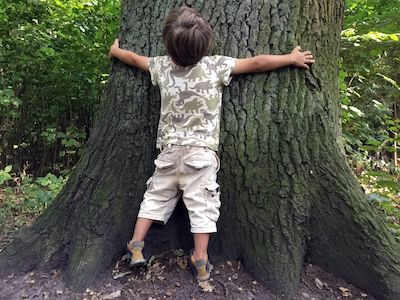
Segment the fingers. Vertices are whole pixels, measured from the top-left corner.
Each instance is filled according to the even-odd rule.
[[[307,64],[303,64],[302,67],[303,68],[309,70],[310,68]]]
[[[313,57],[312,52],[307,50],[307,51],[302,52],[300,46],[296,46],[292,51],[294,54],[296,58],[295,59],[297,62],[294,64],[298,67],[308,70],[310,69],[310,66],[308,66],[315,63],[314,55]]]
[[[304,59],[304,60],[306,64],[310,64],[315,63],[314,57],[313,56],[311,52],[309,51],[305,51],[304,53],[303,51]]]
[[[304,57],[304,61],[307,63],[314,63],[315,61],[313,56],[308,56],[310,57]]]

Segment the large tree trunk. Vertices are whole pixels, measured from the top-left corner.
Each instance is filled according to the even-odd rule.
[[[339,39],[343,2],[336,0],[189,1],[185,3],[198,9],[215,29],[216,39],[215,53],[242,57],[265,53],[286,53],[298,44],[312,51],[316,57],[316,63],[309,72],[290,67],[269,73],[236,77],[224,93],[220,156],[223,164],[219,175],[223,204],[218,237],[212,241],[214,252],[218,250],[226,256],[241,258],[247,270],[278,294],[291,299],[295,295],[303,263],[305,259],[349,280],[381,299],[400,299],[400,248],[366,198],[347,165],[340,144],[339,99],[337,83]],[[155,141],[159,107],[159,93],[150,84],[149,75],[115,61],[98,118],[83,155],[65,187],[51,206],[30,229],[21,232],[15,240],[0,256],[0,268],[27,270],[41,266],[64,265],[72,285],[83,288],[120,256],[130,236],[147,179],[153,171],[153,160],[156,154]],[[182,5],[183,1],[143,1],[123,1],[121,36],[123,47],[150,56],[163,54],[160,23],[171,7]],[[146,241],[148,250],[160,251],[166,248],[190,247],[191,239],[186,215],[181,205],[166,228],[154,227]]]

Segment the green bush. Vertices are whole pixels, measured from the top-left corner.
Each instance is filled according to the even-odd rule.
[[[14,215],[24,214],[36,216],[43,212],[54,199],[65,184],[67,180],[68,176],[56,176],[50,173],[49,173],[44,177],[39,177],[33,180],[33,177],[22,172],[19,176],[14,176],[13,178],[14,185],[0,187],[0,221],[3,223]],[[11,179],[10,173],[11,169],[9,168],[7,173]],[[2,173],[0,172],[0,178]]]
[[[39,176],[44,174],[73,166],[79,158],[79,150],[89,134],[93,120],[107,77],[110,62],[107,57],[108,49],[118,32],[120,2],[116,0],[43,0],[39,1],[15,0],[15,1],[0,1],[0,87],[7,87],[0,91],[0,129],[1,139],[7,142],[0,143],[0,165],[12,164],[17,171],[21,171],[28,161],[29,172]],[[55,136],[51,139],[49,129],[54,130]]]

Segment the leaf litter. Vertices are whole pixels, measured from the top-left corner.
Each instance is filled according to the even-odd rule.
[[[62,280],[61,270],[53,270],[48,273],[38,271],[24,275],[16,274],[0,279],[0,289],[7,300],[28,299],[58,299],[62,300],[77,299],[95,300],[120,299],[158,300],[171,299],[177,300],[196,299],[212,300],[217,299],[262,299],[268,300],[278,299],[266,289],[262,284],[256,281],[245,272],[239,261],[231,260],[218,263],[213,260],[215,267],[211,280],[198,283],[191,274],[188,268],[188,254],[182,250],[177,250],[155,256],[148,266],[137,268],[129,268],[129,257],[123,256],[114,266],[107,277],[97,281],[95,285],[88,287],[84,293],[76,293],[70,290]],[[374,300],[374,298],[330,274],[324,272],[316,266],[306,264],[302,280],[308,284],[300,284],[297,300],[354,299],[361,299]],[[322,282],[322,289],[317,288],[315,281],[316,277]],[[33,283],[27,286],[27,282]]]

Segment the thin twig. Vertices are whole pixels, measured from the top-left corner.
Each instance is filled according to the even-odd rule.
[[[303,279],[302,278],[303,283],[309,288],[315,292],[320,292],[320,290],[316,290],[313,286],[311,286]]]
[[[194,296],[197,290],[199,285],[197,283],[196,286],[191,295],[191,299],[194,299]]]
[[[229,293],[228,289],[225,284],[225,283],[220,280],[217,280],[222,286],[225,292],[226,293],[224,293],[226,298],[227,298]]]
[[[243,288],[237,285],[231,281],[226,282],[234,286],[239,292],[243,292]]]

